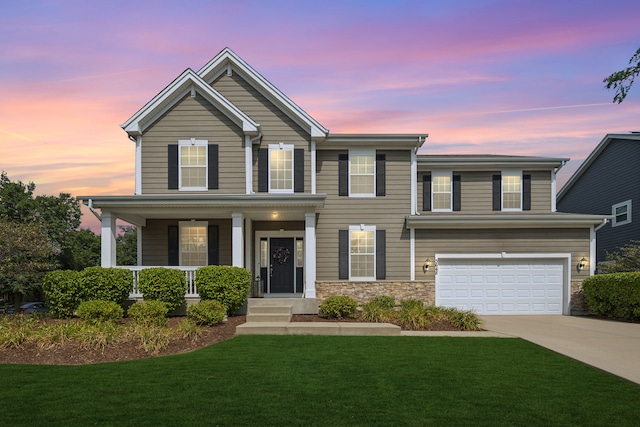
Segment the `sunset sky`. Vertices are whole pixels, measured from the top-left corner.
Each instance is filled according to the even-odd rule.
[[[622,104],[612,104],[613,93],[604,89],[602,78],[625,67],[640,44],[640,0],[421,0],[214,1],[72,1],[0,0],[0,167],[12,180],[35,181],[37,194],[128,195],[134,192],[134,145],[119,126],[188,67],[196,71],[227,45],[236,53],[333,133],[429,133],[422,154],[497,154],[566,157],[573,159],[558,176],[561,185],[607,133],[640,132],[640,82]],[[98,221],[85,211],[83,226],[95,229]]]

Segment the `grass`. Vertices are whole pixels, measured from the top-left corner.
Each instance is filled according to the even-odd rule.
[[[522,340],[499,338],[345,337],[310,336],[240,336],[193,353],[136,361],[80,366],[0,365],[0,399],[4,406],[0,414],[0,425],[58,426],[113,425],[123,426],[208,425],[252,426],[317,425],[407,426],[416,425],[518,425],[635,426],[640,418],[640,387]]]

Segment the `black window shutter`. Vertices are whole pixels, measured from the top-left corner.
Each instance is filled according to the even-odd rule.
[[[268,192],[269,185],[268,180],[268,149],[264,148],[260,148],[258,151],[258,192]]]
[[[493,176],[493,211],[501,211],[501,175],[497,174]]]
[[[376,196],[385,196],[386,190],[386,154],[376,154]]]
[[[531,210],[531,174],[523,174],[523,210]]]
[[[349,157],[347,153],[338,153],[339,185],[339,196],[349,196],[349,190],[348,186],[349,180]]]
[[[178,144],[169,144],[168,147],[168,190],[176,190],[179,188],[178,181]]]
[[[304,192],[304,149],[294,149],[294,192]]]
[[[178,226],[168,226],[168,266],[179,266],[179,233]]]
[[[217,144],[208,144],[208,189],[219,189],[219,152]]]
[[[423,177],[423,187],[422,191],[423,199],[423,211],[431,211],[431,175],[425,174]]]
[[[461,176],[459,175],[453,175],[453,211],[460,211],[461,209]]]
[[[219,226],[215,225],[209,225],[208,228],[208,265],[219,265]]]
[[[339,230],[339,280],[349,280],[349,230]]]
[[[376,230],[376,280],[382,280],[386,279],[386,230]]]

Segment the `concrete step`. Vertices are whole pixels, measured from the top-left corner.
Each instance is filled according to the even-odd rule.
[[[286,323],[290,322],[292,316],[290,312],[288,313],[250,313],[246,315],[246,323],[268,323],[281,322]]]
[[[248,306],[248,314],[292,314],[292,305],[275,305],[273,306]]]
[[[274,322],[268,323],[247,323],[236,326],[236,335],[288,335],[287,328],[288,322]]]

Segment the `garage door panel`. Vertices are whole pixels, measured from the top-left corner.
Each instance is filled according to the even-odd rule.
[[[436,278],[436,304],[441,306],[462,307],[480,314],[562,314],[564,269],[562,260],[466,260],[439,260],[438,272]]]

